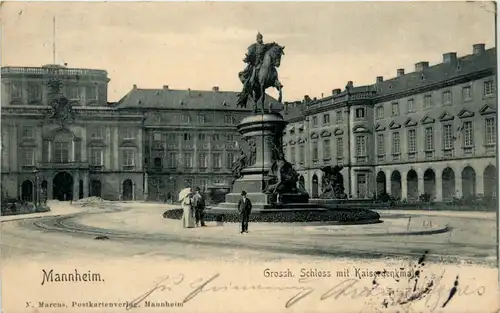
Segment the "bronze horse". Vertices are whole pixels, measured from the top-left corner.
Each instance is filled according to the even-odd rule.
[[[245,87],[240,95],[239,94],[238,106],[245,107],[249,97],[253,99],[254,104],[253,109],[253,113],[257,112],[257,105],[260,104],[260,109],[263,114],[264,111],[265,90],[271,87],[273,87],[277,89],[279,93],[278,102],[282,102],[282,90],[283,86],[279,80],[276,68],[280,66],[281,60],[281,56],[284,55],[284,46],[281,46],[276,43],[269,43],[264,55],[262,63],[256,74],[253,82],[249,82],[248,87]],[[239,73],[240,80],[245,86],[249,78],[250,80],[251,73],[243,71]]]

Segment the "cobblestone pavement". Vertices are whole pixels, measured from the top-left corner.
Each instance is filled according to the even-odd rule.
[[[163,219],[161,214],[172,205],[136,203],[113,203],[108,206],[113,212],[104,208],[96,209],[85,208],[84,212],[63,222],[71,227],[98,228],[110,230],[109,240],[94,240],[94,235],[42,230],[35,226],[34,219],[27,219],[2,223],[2,255],[6,258],[26,257],[39,258],[86,255],[148,256],[174,259],[179,258],[201,259],[212,258],[227,260],[270,260],[291,259],[310,260],[369,257],[390,258],[399,255],[418,255],[426,251],[435,256],[451,256],[474,263],[494,263],[496,250],[496,223],[494,217],[482,216],[460,212],[410,212],[401,211],[381,212],[384,223],[356,226],[339,226],[315,224],[285,224],[251,223],[249,234],[239,234],[237,224],[227,223],[221,227],[211,222],[207,228],[183,229],[180,221]],[[428,235],[393,235],[402,232],[441,228],[446,225],[450,228],[450,232]],[[67,203],[55,203],[54,212],[64,212],[65,208],[71,213],[79,211]],[[121,232],[137,234],[126,240],[112,234]]]

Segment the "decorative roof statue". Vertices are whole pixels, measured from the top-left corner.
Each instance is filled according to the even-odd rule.
[[[69,100],[64,95],[62,91],[62,84],[56,73],[55,74],[53,69],[49,79],[48,85],[49,89],[49,102],[52,108],[51,119],[58,120],[62,126],[63,126],[70,122],[73,122],[76,116],[76,113],[73,109],[71,105]]]
[[[243,85],[242,91],[238,96],[237,107],[246,107],[249,98],[252,98],[254,102],[253,111],[255,114],[257,111],[257,105],[260,104],[260,108],[262,115],[264,112],[265,90],[270,87],[276,88],[279,92],[278,102],[282,102],[282,90],[283,86],[279,80],[277,69],[281,63],[281,56],[284,55],[284,46],[281,46],[274,42],[268,44],[264,43],[262,34],[258,32],[255,43],[249,46],[247,53],[243,61],[247,64],[246,68],[239,73],[239,78]]]

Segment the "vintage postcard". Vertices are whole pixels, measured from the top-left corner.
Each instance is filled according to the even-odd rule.
[[[455,2],[1,2],[1,306],[4,313],[111,312],[206,312],[383,313],[456,312],[491,313],[499,311],[498,232],[498,147],[496,6],[494,2]]]

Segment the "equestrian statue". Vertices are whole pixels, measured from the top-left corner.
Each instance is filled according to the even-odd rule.
[[[255,43],[248,47],[248,51],[243,61],[247,63],[247,67],[239,73],[239,78],[243,85],[243,90],[238,96],[237,106],[242,108],[246,107],[247,103],[249,97],[253,99],[254,104],[252,112],[257,113],[257,106],[260,104],[261,113],[264,114],[265,90],[271,87],[276,88],[279,93],[278,102],[282,102],[282,90],[283,86],[279,80],[277,69],[280,65],[281,61],[281,56],[284,55],[284,46],[281,46],[274,42],[270,43],[264,43],[262,34],[258,32]]]

